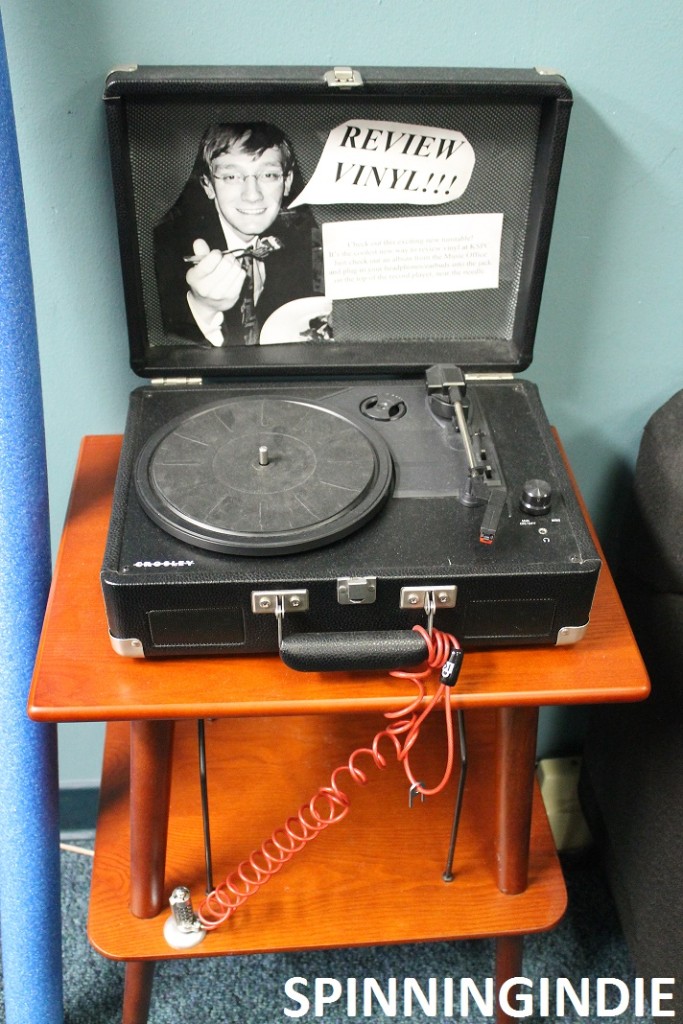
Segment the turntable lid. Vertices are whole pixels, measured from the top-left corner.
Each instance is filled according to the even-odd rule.
[[[471,372],[522,371],[531,362],[572,93],[560,75],[533,70],[378,68],[130,67],[110,73],[105,92],[132,367],[140,376],[255,376],[412,374],[438,362],[454,363]],[[215,264],[191,262],[199,238]],[[245,302],[246,279],[256,277],[256,305]],[[234,274],[230,286],[224,278],[205,280],[212,272]],[[258,255],[242,252],[255,234]],[[248,308],[256,314],[245,328]]]

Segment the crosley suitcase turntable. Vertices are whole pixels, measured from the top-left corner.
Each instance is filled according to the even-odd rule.
[[[586,629],[600,564],[533,383],[512,376],[530,364],[572,95],[561,77],[536,71],[362,68],[130,68],[113,71],[105,89],[132,366],[152,382],[135,390],[131,400],[101,578],[113,647],[124,656],[281,652],[295,667],[371,666],[416,660],[411,626],[431,622],[455,634],[464,646],[575,643]]]

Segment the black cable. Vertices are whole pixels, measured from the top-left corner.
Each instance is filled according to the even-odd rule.
[[[457,710],[457,718],[459,735],[461,768],[454,811],[454,815],[449,846],[445,869],[442,876],[445,882],[453,881],[453,862],[459,827],[467,773],[467,750],[464,711]]]
[[[214,887],[213,880],[211,845],[207,775],[205,729],[204,720],[198,720],[198,741],[199,769],[202,815],[205,860],[206,870],[206,888],[207,894],[213,891]]]

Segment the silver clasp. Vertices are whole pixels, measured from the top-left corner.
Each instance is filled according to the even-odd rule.
[[[337,66],[325,73],[324,78],[325,82],[331,87],[342,88],[352,88],[364,85],[362,77],[358,71],[346,66]]]

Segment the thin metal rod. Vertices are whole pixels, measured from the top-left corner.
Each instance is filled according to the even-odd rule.
[[[459,735],[461,768],[455,804],[451,834],[445,869],[442,876],[445,883],[454,880],[453,869],[453,863],[460,821],[468,767],[466,735],[464,712],[460,710],[456,711]]]
[[[470,471],[473,472],[477,469],[477,463],[469,435],[464,410],[460,401],[454,401],[454,412],[465,450]]]
[[[198,722],[198,739],[199,769],[202,815],[205,860],[206,870],[206,890],[208,894],[214,890],[213,878],[209,811],[206,756],[205,723],[201,718]]]

